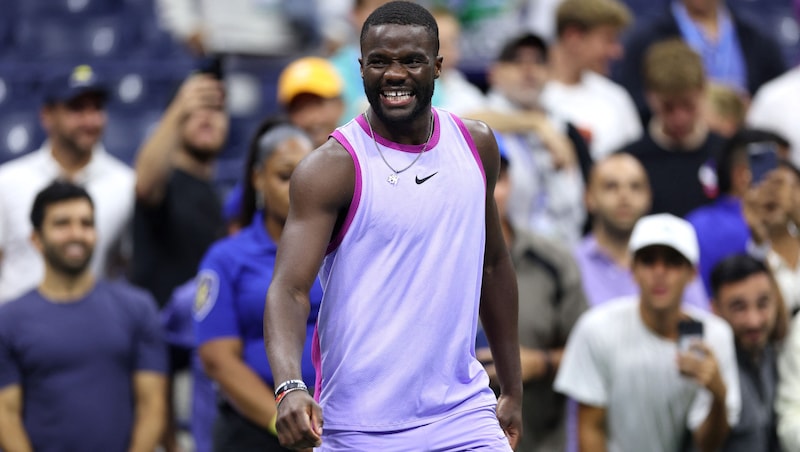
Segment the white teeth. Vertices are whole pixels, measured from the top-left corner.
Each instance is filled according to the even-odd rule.
[[[410,92],[402,91],[386,91],[382,94],[386,97],[392,97],[396,98],[401,97],[410,97],[411,93]]]

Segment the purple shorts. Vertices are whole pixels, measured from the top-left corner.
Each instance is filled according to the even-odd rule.
[[[513,452],[496,418],[494,407],[487,407],[483,409],[453,415],[426,425],[405,430],[389,432],[324,431],[322,445],[314,452],[336,452],[369,451],[396,452],[423,451],[429,452],[438,451],[464,451]]]

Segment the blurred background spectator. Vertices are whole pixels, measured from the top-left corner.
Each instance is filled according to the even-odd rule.
[[[648,173],[653,195],[652,213],[666,212],[682,217],[692,210],[709,202],[711,194],[704,183],[705,173],[714,173],[711,169],[702,169],[724,144],[724,139],[709,130],[702,113],[705,101],[706,78],[700,56],[680,39],[669,39],[650,46],[644,60],[643,72],[648,104],[653,114],[641,139],[625,147],[625,151],[638,158]]]
[[[43,261],[30,239],[32,228],[27,219],[36,193],[57,179],[64,179],[80,185],[90,192],[96,206],[96,225],[98,232],[98,240],[92,262],[92,271],[102,277],[114,275],[109,266],[122,260],[122,246],[133,212],[133,194],[134,174],[130,168],[108,153],[100,142],[107,125],[106,107],[107,92],[99,75],[88,65],[80,65],[65,73],[55,73],[45,86],[41,105],[33,108],[38,109],[42,126],[46,131],[46,140],[39,149],[0,166],[0,302],[19,296],[36,286],[44,274]]]
[[[386,0],[234,0],[227,2],[208,0],[0,0],[4,14],[0,18],[0,164],[15,161],[9,168],[22,168],[45,154],[36,151],[54,132],[40,109],[51,79],[85,65],[103,79],[102,126],[95,140],[92,163],[75,175],[86,173],[99,155],[131,165],[164,136],[165,123],[173,132],[179,128],[170,118],[184,82],[199,72],[214,73],[223,96],[228,133],[214,153],[213,164],[202,164],[202,192],[190,189],[192,197],[211,201],[204,207],[219,213],[219,200],[242,191],[242,171],[251,138],[264,117],[281,112],[321,144],[333,128],[364,111],[358,36],[365,17]],[[641,108],[645,105],[643,59],[648,47],[636,37],[663,31],[655,25],[670,21],[673,35],[702,50],[703,72],[717,74],[720,68],[733,67],[732,85],[717,84],[714,76],[697,99],[697,108],[686,117],[720,142],[735,135],[746,116],[748,124],[785,136],[790,143],[779,151],[800,163],[800,137],[793,122],[794,101],[800,94],[797,68],[767,83],[787,65],[797,65],[800,36],[793,0],[555,0],[418,0],[435,12],[440,28],[441,52],[445,59],[433,103],[467,117],[474,114],[508,136],[538,136],[554,156],[565,156],[571,172],[576,162],[585,181],[593,161],[639,138],[651,123],[641,123],[629,94],[607,78],[611,61],[620,61],[610,73],[619,78],[621,67],[641,89],[629,91]],[[763,251],[789,305],[799,306],[797,222],[786,187],[796,186],[787,166],[749,205],[754,212],[748,230],[766,230]],[[647,206],[632,200],[630,193],[613,197],[614,188],[631,182],[608,176],[601,164],[604,193],[590,187],[587,197],[595,246],[588,252],[598,265],[580,265],[584,284],[595,288],[604,282],[602,263],[629,278],[626,227],[628,219],[646,214]],[[499,91],[493,72],[496,57],[509,39],[531,32],[541,35],[552,57],[543,66],[513,60],[543,85],[536,94],[537,109],[513,108],[518,128],[502,129],[512,123],[489,121],[485,94]],[[51,173],[14,171],[8,186],[0,185],[0,249],[3,253],[0,274],[0,294],[20,289],[6,278],[20,282],[38,278],[22,260],[15,259],[6,239],[7,224],[20,221],[8,206],[25,210],[19,190]],[[115,264],[127,265],[129,235],[125,228],[133,209],[122,193],[134,194],[132,172],[117,161],[113,187],[99,195],[88,180],[85,185],[98,203],[98,231],[106,230],[101,196],[114,200],[117,211],[106,213],[118,223],[110,234],[100,233],[97,257],[108,239]],[[707,202],[717,193],[713,154],[666,152],[669,161],[692,156],[683,176],[656,167],[672,176],[653,184],[653,195],[670,203],[687,203],[683,190],[689,186]],[[328,58],[333,64],[306,78],[294,69],[308,63],[308,58]],[[511,171],[546,173],[561,166],[535,162],[513,166]],[[186,278],[176,278],[169,289],[194,275],[198,258],[180,252],[178,258],[193,262]],[[242,199],[228,211],[230,233],[236,230]],[[141,170],[139,183],[142,187],[163,173]],[[742,55],[729,51],[731,31],[737,32]],[[690,19],[679,23],[674,12],[683,8]],[[613,242],[604,227],[620,227]],[[28,243],[25,231],[15,234],[20,244]],[[586,289],[592,305],[600,292]],[[158,146],[160,158],[164,158],[171,146]],[[512,87],[509,99],[527,94]],[[191,283],[182,295],[193,299]],[[719,14],[697,14],[705,7]],[[173,165],[155,165],[169,172]],[[288,66],[301,57],[305,63]],[[164,289],[161,303],[171,294]],[[700,32],[687,38],[686,30]],[[595,229],[599,219],[608,223]]]
[[[781,50],[774,37],[753,25],[736,11],[728,8],[724,0],[675,0],[660,15],[641,20],[627,38],[625,46],[625,57],[618,66],[615,79],[625,87],[633,97],[645,123],[649,118],[652,107],[644,100],[647,87],[642,84],[642,71],[645,55],[649,47],[655,43],[670,38],[678,38],[684,41],[701,56],[704,69],[709,80],[730,87],[746,98],[755,93],[761,85],[781,74],[786,67]]]

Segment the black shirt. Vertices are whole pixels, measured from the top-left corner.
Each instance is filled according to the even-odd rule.
[[[701,167],[710,161],[724,142],[724,138],[710,132],[707,138],[699,148],[692,150],[667,150],[660,147],[648,133],[636,142],[627,146],[624,150],[637,158],[643,165],[649,178],[653,197],[651,213],[670,213],[679,217],[683,217],[694,209],[710,202],[700,178]]]
[[[175,169],[168,182],[164,198],[158,206],[147,206],[137,201],[134,216],[134,243],[131,282],[151,291],[160,306],[166,304],[175,288],[195,276],[198,266],[208,247],[225,232],[221,204],[213,185],[208,181],[197,178],[181,170]]]

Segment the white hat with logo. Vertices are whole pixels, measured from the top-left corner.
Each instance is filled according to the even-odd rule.
[[[692,225],[687,221],[671,214],[662,213],[647,216],[640,218],[634,228],[628,246],[630,251],[634,253],[643,248],[655,245],[667,246],[674,249],[684,256],[691,264],[697,266],[699,259],[699,248],[696,234]]]

